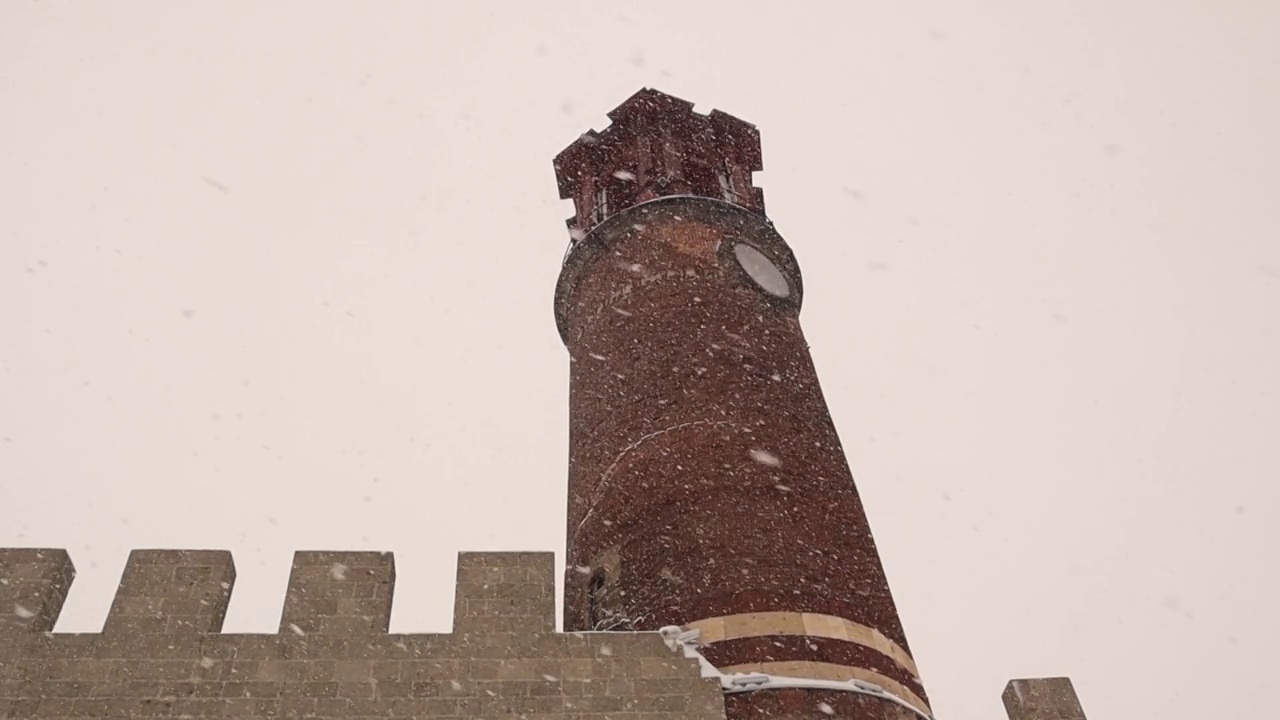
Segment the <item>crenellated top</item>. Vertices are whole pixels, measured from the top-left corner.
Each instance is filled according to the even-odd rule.
[[[693,111],[693,103],[645,87],[608,114],[612,123],[601,132],[590,130],[557,156],[554,161],[561,198],[573,198],[577,214],[566,220],[575,243],[606,218],[642,202],[664,196],[687,195],[716,198],[764,215],[763,191],[753,186],[752,173],[763,169],[759,133],[753,125],[716,110],[705,116]]]
[[[103,628],[103,636],[164,636],[220,633],[237,575],[230,552],[218,550],[133,550],[129,557]],[[396,574],[392,553],[303,551],[295,553],[279,626],[280,635],[356,637],[388,633]],[[550,553],[460,553],[455,616],[455,632],[509,632],[544,633],[554,632],[554,556]],[[71,559],[63,549],[0,549],[0,630],[0,639],[53,631],[75,574]]]
[[[387,633],[395,572],[390,552],[302,552],[296,553],[277,634],[222,633],[221,628],[235,578],[230,553],[219,551],[142,550],[131,553],[102,633],[51,633],[74,572],[66,551],[43,549],[0,550],[0,717],[29,719],[175,717],[197,720],[229,718],[458,718],[569,717],[597,720],[620,716],[688,720],[726,720],[720,683],[703,677],[697,660],[677,655],[659,633],[555,633],[553,553],[461,553],[458,564],[453,633]]]

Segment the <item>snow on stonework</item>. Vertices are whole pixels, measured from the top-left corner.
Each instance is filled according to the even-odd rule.
[[[781,465],[780,461],[776,456],[769,452],[761,449],[751,449],[750,455],[754,461],[772,467],[777,467]]]

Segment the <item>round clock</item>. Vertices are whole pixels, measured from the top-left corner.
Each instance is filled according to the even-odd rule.
[[[743,243],[737,243],[734,247],[734,255],[738,262],[751,279],[765,291],[776,297],[785,298],[790,295],[790,288],[784,275],[767,257],[753,246]]]

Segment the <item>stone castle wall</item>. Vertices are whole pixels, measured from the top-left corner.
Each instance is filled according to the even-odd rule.
[[[75,572],[65,550],[0,550],[0,718],[338,718],[385,717],[576,719],[598,718],[722,720],[725,708],[718,682],[700,677],[697,662],[671,651],[658,633],[555,633],[554,628],[554,562],[552,553],[462,553],[458,564],[454,632],[450,634],[388,634],[395,573],[391,554],[360,552],[300,552],[295,555],[278,634],[222,634],[220,630],[236,575],[229,552],[149,550],[132,552],[101,634],[51,633]]]
[[[718,679],[701,677],[697,661],[673,652],[657,632],[554,632],[554,557],[552,553],[460,553],[457,574],[453,633],[443,634],[388,634],[395,576],[392,554],[371,552],[298,552],[295,557],[277,634],[222,634],[221,628],[236,577],[231,555],[223,551],[142,550],[131,553],[102,633],[52,633],[75,572],[66,551],[53,549],[0,549],[0,719],[177,718],[500,718],[540,720],[724,720],[725,705]],[[1011,720],[1085,720],[1069,679],[1011,681],[1003,696]],[[817,706],[807,717],[827,718]]]

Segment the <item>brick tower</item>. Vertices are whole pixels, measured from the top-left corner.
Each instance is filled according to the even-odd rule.
[[[701,655],[724,675],[744,674],[724,698],[729,718],[833,716],[861,720],[928,717],[930,712],[863,508],[821,391],[798,319],[802,297],[801,273],[790,249],[765,215],[762,191],[752,185],[752,171],[762,170],[759,135],[752,125],[717,111],[701,116],[685,101],[645,88],[610,113],[610,127],[583,135],[554,160],[561,197],[574,199],[577,214],[568,221],[572,240],[554,296],[557,326],[571,356],[569,494],[564,624],[566,630],[652,630],[671,625],[697,631]]]

